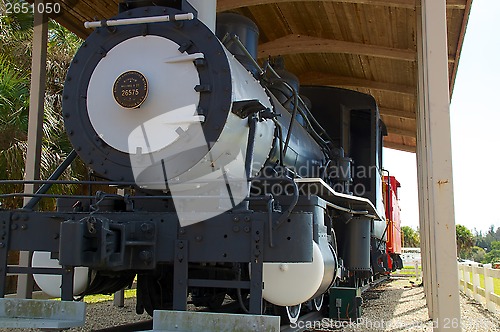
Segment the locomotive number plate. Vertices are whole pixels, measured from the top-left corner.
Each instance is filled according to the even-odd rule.
[[[129,109],[134,109],[143,104],[147,97],[148,93],[148,83],[146,77],[141,73],[137,71],[127,71],[120,75],[115,81],[113,87],[113,95],[115,100],[121,107]]]

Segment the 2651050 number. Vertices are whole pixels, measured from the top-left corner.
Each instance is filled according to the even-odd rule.
[[[8,14],[21,14],[21,13],[25,14],[29,13],[58,14],[61,12],[61,7],[60,3],[54,2],[55,3],[48,2],[46,3],[30,4],[26,2],[17,2],[13,3],[8,1],[5,5],[5,13]]]

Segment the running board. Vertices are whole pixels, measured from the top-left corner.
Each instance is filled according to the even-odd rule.
[[[201,331],[210,332],[254,331],[271,332],[276,332],[280,331],[280,317],[274,316],[218,313],[179,311],[155,310],[153,316],[153,329],[148,332],[172,331],[195,332]]]
[[[80,326],[83,326],[85,321],[85,312],[86,304],[82,302],[61,301],[51,300],[41,300],[9,298],[0,298],[0,326],[7,328],[28,328],[51,329],[63,329]]]

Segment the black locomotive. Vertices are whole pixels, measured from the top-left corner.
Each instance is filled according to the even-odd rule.
[[[251,20],[233,13],[219,13],[215,32],[198,19],[200,12],[186,0],[172,1],[126,1],[120,4],[118,15],[110,20],[87,24],[96,28],[76,54],[69,70],[63,94],[63,115],[67,132],[77,154],[101,181],[94,183],[111,185],[109,192],[99,191],[91,197],[59,197],[57,212],[33,212],[28,209],[0,212],[4,224],[9,225],[10,249],[50,252],[45,260],[57,260],[63,268],[62,298],[71,299],[73,294],[112,293],[130,284],[137,278],[137,312],[161,309],[185,310],[189,299],[196,305],[219,309],[227,295],[237,301],[245,312],[260,314],[267,308],[286,313],[286,319],[295,320],[304,302],[319,311],[331,287],[342,285],[357,287],[378,273],[386,271],[386,224],[382,193],[382,140],[386,132],[373,97],[359,92],[330,87],[300,86],[296,77],[285,70],[281,59],[256,63],[258,29]],[[60,280],[37,276],[39,284],[59,290]],[[32,267],[48,269],[35,254]],[[80,274],[83,281],[73,287],[72,273]],[[21,233],[15,225],[27,225]],[[40,197],[35,197],[28,207],[32,207]]]

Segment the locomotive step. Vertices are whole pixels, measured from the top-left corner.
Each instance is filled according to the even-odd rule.
[[[216,332],[225,331],[229,332],[234,331],[255,331],[276,332],[280,331],[280,318],[276,316],[236,314],[215,313],[203,312],[179,311],[175,311],[155,310],[153,318],[153,331],[157,332],[176,331],[197,331]]]
[[[59,301],[51,300],[14,299],[0,298],[0,326],[7,328],[29,328],[52,329],[63,329],[80,326],[84,326],[86,304],[82,302]]]

